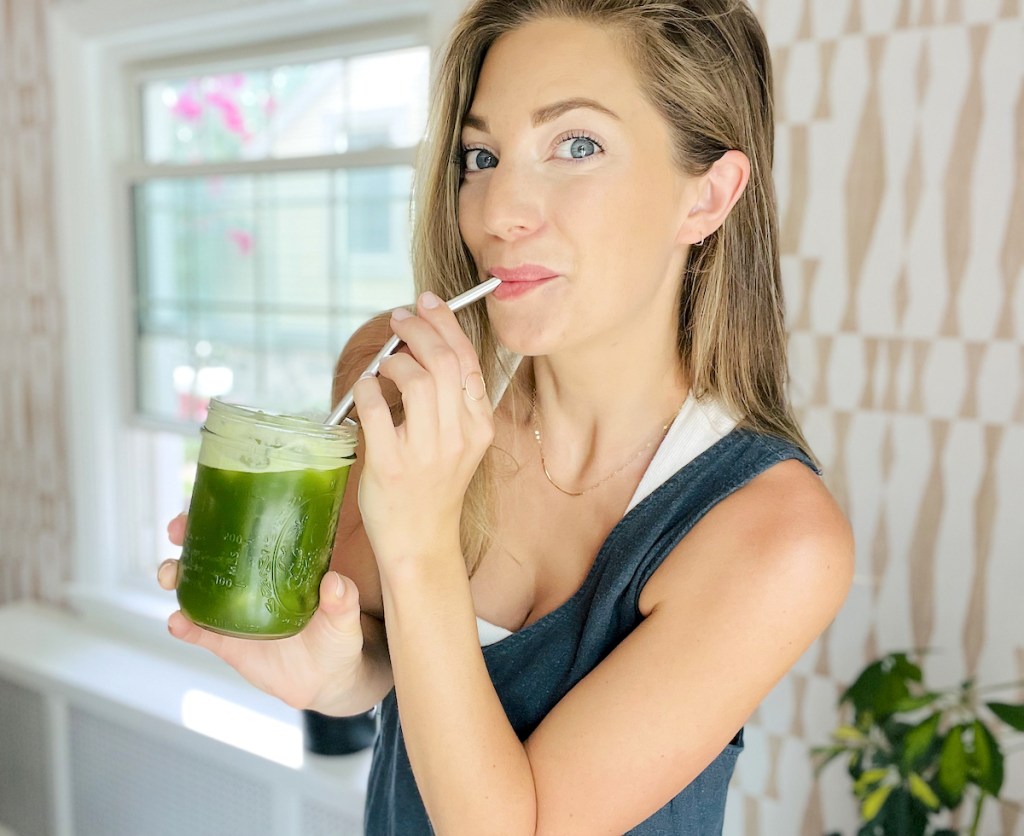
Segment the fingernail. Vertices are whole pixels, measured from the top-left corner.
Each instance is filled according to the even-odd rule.
[[[366,379],[375,377],[375,374],[371,371],[365,371],[360,375],[360,379]]]
[[[406,309],[401,307],[395,309],[392,313],[392,319],[398,321],[406,319],[413,315]]]
[[[334,594],[337,599],[343,598],[344,593],[344,582],[340,574],[334,573],[335,577],[335,585]]]
[[[441,303],[441,299],[436,295],[429,291],[427,291],[420,295],[420,304],[427,309],[432,309],[438,307]]]

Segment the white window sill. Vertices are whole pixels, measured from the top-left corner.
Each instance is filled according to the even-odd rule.
[[[120,629],[39,604],[21,602],[0,608],[0,674],[27,688],[58,696],[120,723],[180,741],[193,740],[195,750],[227,758],[244,769],[302,793],[328,797],[357,814],[362,810],[370,759],[369,749],[353,755],[323,757],[303,751],[300,713],[249,685],[219,660],[198,661],[205,652],[180,644],[162,632],[168,653],[153,649],[154,639]],[[124,623],[158,625],[162,620],[137,613]]]

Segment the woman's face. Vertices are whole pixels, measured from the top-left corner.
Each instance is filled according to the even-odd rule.
[[[555,19],[534,22],[499,38],[488,52],[462,133],[464,178],[459,192],[459,229],[482,278],[497,274],[504,282],[487,301],[490,318],[500,341],[518,354],[539,355],[596,344],[626,348],[632,340],[675,339],[677,301],[687,245],[678,241],[680,228],[697,196],[695,180],[682,174],[673,161],[668,125],[642,95],[631,64],[617,42],[602,28],[579,22]]]

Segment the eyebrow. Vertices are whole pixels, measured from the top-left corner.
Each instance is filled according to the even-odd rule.
[[[621,122],[621,118],[616,113],[593,99],[578,97],[561,100],[533,111],[532,121],[533,127],[538,127],[555,119],[567,112],[577,109],[589,109],[607,115]],[[485,132],[489,131],[487,121],[469,112],[463,119],[463,127],[476,129]]]

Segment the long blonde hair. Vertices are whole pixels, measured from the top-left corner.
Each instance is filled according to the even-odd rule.
[[[778,241],[777,209],[772,176],[774,125],[770,53],[760,24],[743,0],[478,0],[465,11],[453,31],[436,77],[430,122],[415,185],[416,204],[412,262],[420,291],[429,289],[446,299],[469,288],[479,280],[475,265],[460,236],[457,211],[460,180],[462,122],[470,108],[486,52],[498,37],[536,19],[565,18],[599,25],[618,35],[637,71],[644,94],[670,126],[677,165],[687,174],[700,177],[729,149],[741,150],[750,161],[750,181],[722,226],[700,246],[691,247],[682,278],[677,348],[695,397],[716,396],[748,429],[783,437],[814,458],[794,416],[787,397],[788,365]],[[469,571],[474,572],[489,545],[493,485],[492,466],[486,457],[467,492],[462,521],[462,544]],[[460,321],[477,348],[486,381],[507,373],[483,306],[474,306],[460,314]]]

